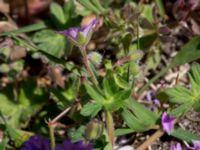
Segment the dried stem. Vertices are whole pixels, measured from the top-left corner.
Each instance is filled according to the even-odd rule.
[[[57,116],[51,121],[51,123],[55,123],[67,113],[70,109],[70,107],[67,108]]]
[[[135,150],[143,150],[147,149],[149,145],[151,145],[159,138],[164,134],[164,131],[162,129],[158,129],[153,135],[142,144]]]

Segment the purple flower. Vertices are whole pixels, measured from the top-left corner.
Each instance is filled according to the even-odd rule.
[[[42,137],[43,136],[35,135],[37,136],[33,136],[29,138],[29,140],[25,142],[22,146],[20,150],[51,150],[51,145],[49,140]],[[64,144],[58,144],[56,145],[55,150],[92,150],[93,148],[91,144],[90,143],[88,144],[83,143],[83,141],[80,141],[76,143],[72,143],[70,140],[66,140],[62,143]]]
[[[170,146],[170,150],[182,150],[181,144],[179,143],[175,144],[173,144]]]
[[[162,114],[162,120],[161,118],[163,129],[163,130],[169,134],[173,131],[175,122],[175,118],[170,116],[165,112]]]
[[[28,141],[25,142],[20,150],[50,150],[50,142],[49,140],[42,137],[42,136],[37,135],[35,136],[30,137]]]
[[[150,109],[151,111],[155,111],[157,108],[161,107],[160,101],[157,99],[156,98],[155,93],[151,91],[149,92],[148,92],[146,96],[146,100],[150,103]]]
[[[67,37],[70,41],[77,46],[83,46],[87,45],[89,41],[91,38],[93,29],[96,27],[99,21],[96,19],[93,20],[87,25],[83,27],[73,27],[63,31],[59,31],[58,33],[63,35]]]
[[[200,141],[193,141],[192,144],[193,142],[193,147],[188,147],[187,150],[200,150]]]
[[[158,99],[154,99],[153,101],[152,99],[152,105],[151,103],[150,109],[151,111],[155,111],[157,108],[161,107],[160,101]]]
[[[73,143],[69,140],[65,140],[63,144],[62,145],[58,145],[56,146],[56,150],[92,150],[93,148],[91,144],[86,144],[82,142],[84,141],[80,141],[76,143]]]

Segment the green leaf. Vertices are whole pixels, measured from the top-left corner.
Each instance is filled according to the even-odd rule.
[[[73,15],[75,11],[75,7],[74,0],[69,0],[69,1],[65,3],[64,8],[64,15],[65,13],[66,22],[73,17]]]
[[[109,74],[111,75],[109,75],[105,78],[103,80],[103,88],[105,96],[108,97],[112,96],[118,91],[118,87],[115,83],[113,76],[114,75]]]
[[[103,80],[103,89],[106,97],[109,97],[113,95],[114,94],[112,88],[111,89],[112,84],[110,84],[109,80],[105,78]]]
[[[52,4],[51,2],[50,11],[52,16],[54,20],[56,26],[56,24],[58,24],[62,26],[63,25],[66,23],[66,20],[64,12],[61,6],[58,4],[54,2]]]
[[[105,99],[103,102],[103,106],[104,106],[106,110],[111,111],[115,111],[125,106],[126,102],[130,96],[131,94],[131,90],[122,90],[124,91],[119,91],[114,95]]]
[[[154,21],[153,14],[152,6],[147,4],[143,4],[142,7],[142,13],[147,20],[151,22],[153,22]]]
[[[57,103],[60,106],[64,109],[65,108],[69,106],[75,100],[78,94],[80,81],[78,77],[76,76],[71,76],[73,77],[69,77],[67,82],[64,88],[59,88],[61,87],[54,88],[51,90],[51,94],[53,98]]]
[[[196,83],[196,84],[200,86],[200,65],[198,64],[193,64],[192,67],[190,75],[190,83],[192,81]]]
[[[69,49],[68,50],[70,49],[70,45],[67,47],[68,46],[66,45],[70,43],[66,41],[68,40],[63,36],[55,33],[54,31],[50,30],[45,30],[38,32],[34,34],[33,38],[33,42],[35,42],[38,46],[38,48],[47,53],[54,56],[54,57],[61,58],[67,51],[65,50]]]
[[[157,38],[158,34],[157,36],[157,33],[154,32],[154,33],[146,35],[144,35],[144,36],[139,38],[139,41],[140,45],[139,49],[143,50],[147,49],[152,46],[152,45]],[[137,39],[133,42],[137,43]]]
[[[1,116],[2,114],[4,119],[5,118],[9,117],[9,120],[6,121],[10,122],[8,123],[14,126],[18,126],[19,125],[19,121],[21,114],[21,112],[19,106],[10,100],[9,97],[6,97],[8,96],[2,93],[0,93],[0,104],[1,102],[0,108]],[[12,94],[12,88],[11,90],[10,88],[11,92],[11,93],[8,94]],[[0,122],[0,123],[4,123],[5,122]]]
[[[13,34],[17,34],[22,33],[31,32],[47,28],[47,24],[46,26],[47,23],[43,22],[39,22],[39,23],[34,24],[23,27],[16,30],[11,31],[2,33],[1,32],[0,36],[4,36]]]
[[[197,37],[192,38],[187,44],[183,46],[176,56],[174,58],[171,63],[171,66],[174,67],[185,64],[186,63],[187,63],[191,62],[200,58],[200,36],[195,36]]]
[[[133,129],[127,128],[119,128],[115,130],[115,136],[120,136],[128,134],[135,132]]]
[[[93,5],[90,1],[91,0],[78,0],[79,3],[89,10],[94,12],[98,14],[100,14],[101,13],[99,9],[97,8],[95,8],[97,7]]]
[[[122,41],[123,46],[125,51],[128,51],[132,41],[132,35],[130,33],[126,33],[123,37],[121,43]]]
[[[159,8],[159,12],[162,17],[166,16],[165,15],[165,10],[163,2],[163,0],[156,0],[157,7]]]
[[[149,128],[142,123],[144,122],[140,120],[133,115],[130,111],[125,109],[122,113],[122,116],[124,120],[128,126],[129,127],[133,130],[138,132],[148,130]]]
[[[91,1],[98,10],[102,13],[106,11],[103,7],[100,2],[100,0],[91,0]]]
[[[172,102],[177,103],[185,103],[189,101],[191,101],[192,97],[192,94],[190,90],[186,89],[186,88],[179,85],[177,85],[172,88],[166,89],[165,92],[170,98],[169,100]]]
[[[121,88],[126,90],[130,89],[130,86],[127,81],[126,81],[122,78],[119,76],[115,74],[114,77],[115,83]]]
[[[15,143],[16,147],[20,147],[23,143],[29,139],[29,137],[33,135],[32,133],[23,131],[15,128],[11,126],[8,124],[6,124],[6,131],[7,133]]]
[[[7,145],[9,140],[6,138],[4,138],[0,143],[0,150],[5,150],[6,149],[6,145]]]
[[[156,81],[161,77],[170,69],[177,66],[182,65],[186,63],[189,63],[200,58],[200,36],[195,36],[197,37],[192,38],[187,44],[183,46],[176,56],[175,56],[170,64],[164,68],[145,85],[139,90],[139,93],[143,93],[150,85]]]
[[[83,137],[85,130],[85,126],[81,126],[77,129],[73,128],[70,128],[68,131],[68,135],[70,139],[71,140],[73,141],[71,142],[77,142],[81,140],[84,140],[84,137]]]
[[[160,63],[161,59],[161,51],[159,47],[157,47],[150,49],[150,51],[148,53],[147,58],[145,64],[146,64],[145,71],[147,71],[151,69],[153,69],[153,70],[157,68]]]
[[[154,125],[159,117],[159,115],[154,112],[150,111],[149,108],[146,107],[136,101],[132,99],[130,99],[130,103],[129,103],[128,107],[130,107],[130,108],[137,118],[141,118],[140,119],[145,121],[143,123],[147,125],[147,126],[151,126]]]
[[[93,117],[97,115],[98,112],[102,109],[102,105],[98,103],[89,103],[85,105],[84,105],[82,109],[81,110],[81,114],[84,116],[89,116]]]
[[[10,85],[3,89],[0,94],[0,104],[1,102],[0,109],[1,113],[4,118],[6,118],[6,122],[13,126],[14,127],[19,127],[26,126],[26,124],[29,120],[31,116],[32,116],[40,110],[48,98],[48,95],[40,88],[36,87],[36,83],[32,80],[27,80],[26,82],[20,83],[22,84],[18,88],[19,93],[16,93],[16,88],[12,85]],[[3,123],[5,122],[0,122]]]
[[[89,94],[91,98],[99,103],[100,103],[105,99],[103,95],[95,88],[90,85],[91,84],[85,83],[84,85],[88,94]]]
[[[188,111],[192,109],[194,103],[190,101],[188,102],[187,102],[174,109],[171,110],[170,115],[171,115],[177,118],[183,115]]]
[[[188,142],[192,143],[192,141],[194,141],[198,140],[199,142],[200,138],[200,135],[197,135],[192,133],[188,131],[186,131],[180,128],[176,129],[170,134],[173,136],[179,139],[184,140]]]
[[[159,117],[159,115],[154,112],[152,112],[147,108],[135,101],[130,98],[129,100],[128,107],[130,109],[124,109],[123,113],[122,111],[122,116],[127,124],[130,128],[136,131],[145,131],[149,129],[155,124]]]

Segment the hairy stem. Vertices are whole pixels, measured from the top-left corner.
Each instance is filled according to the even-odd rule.
[[[86,68],[86,69],[90,75],[92,79],[92,81],[96,86],[98,83],[98,82],[90,66],[88,58],[87,53],[85,48],[82,48],[81,50],[83,54],[83,61]]]
[[[113,148],[114,146],[114,125],[112,115],[112,113],[108,111],[105,111],[106,123],[107,130],[110,141],[112,145]]]
[[[49,125],[50,141],[51,141],[51,150],[55,150],[55,142],[54,129],[55,128],[54,125]]]

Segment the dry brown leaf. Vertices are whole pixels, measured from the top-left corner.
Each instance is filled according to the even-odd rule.
[[[7,1],[5,0],[0,0],[0,11],[4,13],[9,13],[10,9],[9,11],[9,5]]]
[[[64,88],[65,84],[64,79],[62,75],[61,68],[57,66],[50,66],[49,69],[49,74],[53,82],[58,85],[62,88]]]
[[[17,29],[17,26],[12,23],[11,23],[7,21],[0,21],[0,33],[3,32],[15,30]]]
[[[81,22],[81,26],[85,26],[89,24],[90,22],[96,18],[98,17],[94,14],[91,14],[83,18]],[[97,27],[95,28],[97,29],[103,25],[103,19],[101,18],[97,18],[99,19],[99,23]]]
[[[13,46],[13,47],[10,54],[10,60],[13,61],[20,59],[26,56],[26,49],[24,47],[18,46]]]

